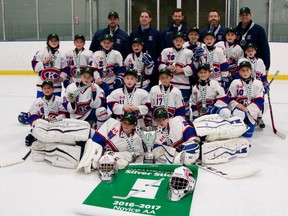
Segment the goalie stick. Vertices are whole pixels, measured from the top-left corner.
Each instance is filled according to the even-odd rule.
[[[0,168],[1,168],[13,165],[24,162],[29,156],[31,153],[31,148],[27,154],[26,152],[26,155],[21,159],[17,159],[5,162],[0,164]]]
[[[255,168],[253,167],[249,169],[244,169],[246,170],[240,173],[234,174],[226,170],[226,171],[220,168],[216,168],[215,166],[211,166],[206,164],[204,164],[200,161],[196,162],[196,164],[202,169],[206,171],[210,172],[218,176],[228,179],[232,180],[244,178],[254,175],[261,171],[261,169],[259,168]]]
[[[286,139],[286,135],[278,131],[275,127],[274,119],[273,114],[271,101],[270,97],[270,93],[268,90],[267,94],[269,107],[271,120],[272,127],[273,133],[277,135],[279,137],[284,140]],[[273,81],[278,74],[279,72],[279,70],[277,70],[275,74],[271,80],[270,79],[269,86],[270,86]]]

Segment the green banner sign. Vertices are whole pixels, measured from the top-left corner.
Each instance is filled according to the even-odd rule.
[[[85,205],[99,207],[121,211],[142,214],[162,216],[176,215],[189,216],[193,193],[189,194],[179,201],[175,202],[168,200],[168,188],[170,176],[173,172],[175,168],[179,167],[180,165],[157,165],[130,165],[126,169],[118,171],[116,179],[110,184],[103,182],[100,183],[86,199],[83,203]],[[198,173],[198,166],[187,166],[193,173],[195,180],[197,179]]]

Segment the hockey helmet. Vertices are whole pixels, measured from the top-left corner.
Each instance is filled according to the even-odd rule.
[[[18,116],[18,120],[21,124],[25,124],[25,125],[29,124],[29,120],[28,122],[29,117],[29,113],[23,112],[21,112]]]
[[[184,34],[181,32],[176,32],[172,37],[173,40],[179,37],[181,37],[184,41],[186,39]]]
[[[246,58],[242,58],[238,60],[238,65],[239,69],[245,66],[250,68],[251,70],[252,68],[251,64]]]
[[[156,109],[153,114],[153,118],[156,119],[154,120],[162,118],[167,119],[169,116],[167,110],[163,108],[158,108],[160,109]]]
[[[75,34],[74,41],[78,39],[82,39],[85,43],[85,36],[81,34],[77,34],[76,36]]]
[[[193,176],[193,174],[191,170],[184,166],[183,166],[176,168],[170,178],[169,182],[168,199],[172,201],[178,201],[188,194],[192,192],[194,188],[195,184],[195,180]]]
[[[106,154],[101,157],[98,163],[98,167],[100,179],[105,182],[109,183],[113,181],[115,179],[117,171],[118,171],[117,165],[115,160],[113,156],[108,154]]]
[[[59,42],[59,36],[57,34],[53,33],[49,34],[47,38],[47,42],[53,38],[56,38]]]
[[[134,38],[131,43],[134,44],[134,43],[139,44],[143,46],[144,46],[144,44],[140,38]]]
[[[200,36],[200,32],[198,27],[195,26],[193,27],[188,30],[188,34],[191,32],[197,32]]]

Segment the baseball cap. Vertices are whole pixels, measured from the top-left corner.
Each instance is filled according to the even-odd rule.
[[[108,19],[112,17],[113,16],[115,18],[119,18],[119,16],[117,12],[115,11],[111,11],[108,15]]]
[[[207,63],[203,63],[199,65],[197,71],[198,72],[202,69],[210,71],[210,68],[208,64]]]
[[[242,7],[239,12],[239,15],[243,13],[246,13],[251,14],[251,12],[250,8],[246,7]]]
[[[226,34],[229,32],[234,32],[232,33],[236,34],[236,32],[234,28],[233,27],[229,27],[228,29],[227,27]]]
[[[239,65],[239,69],[241,69],[243,67],[250,67],[248,68],[252,69],[251,63],[248,61],[244,61],[246,60],[242,61]]]
[[[213,36],[215,38],[214,32],[211,30],[207,30],[204,35],[204,38],[209,35]]]
[[[191,32],[195,31],[196,32],[199,34],[200,34],[199,28],[195,26],[196,27],[193,27],[188,30],[188,34]]]
[[[111,35],[110,34],[107,34],[103,35],[103,36],[101,41],[106,40],[108,40],[113,41]]]
[[[81,34],[77,34],[76,36],[75,34],[74,41],[77,39],[82,39],[85,43],[85,36]]]
[[[138,74],[137,73],[134,69],[130,68],[128,69],[127,69],[124,75],[124,77],[128,75],[132,75],[137,78],[138,78]]]
[[[81,75],[85,74],[83,73],[88,73],[89,74],[93,77],[94,77],[94,73],[92,69],[93,68],[85,67],[81,70]]]
[[[179,37],[183,38],[185,41],[185,37],[183,33],[181,32],[177,32],[173,35],[173,39],[175,39]]]
[[[57,35],[58,34],[52,33],[48,35],[47,40],[48,41],[52,39],[52,38],[56,38],[59,42],[59,36]]]
[[[162,118],[167,119],[168,117],[168,113],[166,109],[160,108],[158,109],[156,109],[153,114],[153,118],[156,119]]]
[[[53,88],[54,88],[53,82],[49,80],[44,80],[41,86],[42,89],[44,86],[44,85],[48,85]]]
[[[142,45],[143,47],[144,44],[140,38],[135,38],[132,40],[132,44],[137,43]]]
[[[134,113],[126,113],[123,117],[121,121],[126,120],[131,124],[135,124],[136,126],[137,122],[137,119]]]
[[[255,44],[253,43],[248,43],[245,50],[249,48],[254,48],[256,51],[257,48]]]
[[[172,72],[168,69],[167,68],[163,68],[159,71],[158,75],[159,74],[160,77],[160,74],[164,73],[168,75],[169,76],[173,77],[173,76]]]

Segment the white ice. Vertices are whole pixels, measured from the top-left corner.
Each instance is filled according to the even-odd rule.
[[[283,141],[272,132],[269,109],[268,108],[264,114],[265,130],[257,129],[253,138],[251,154],[244,162],[259,165],[262,170],[257,175],[238,180],[228,180],[200,169],[191,209],[190,215],[196,216],[288,216],[288,209],[287,205],[288,195],[288,140]],[[80,205],[95,187],[99,181],[95,172],[89,175],[78,173],[71,169],[57,168],[43,162],[33,162],[31,156],[23,163],[0,169],[0,216],[65,216],[78,215],[75,211],[76,206]],[[35,98],[36,93],[35,86],[36,76],[0,76],[0,83],[1,88],[0,97],[0,161],[22,158],[29,149],[24,143],[25,136],[29,133],[29,126],[21,125],[16,118],[21,111],[28,111]],[[281,81],[275,80],[271,87],[271,98],[276,129],[288,136],[288,81]]]

